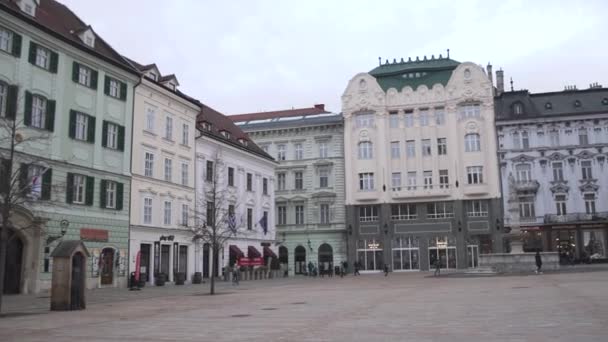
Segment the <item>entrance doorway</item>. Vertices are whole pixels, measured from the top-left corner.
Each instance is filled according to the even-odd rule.
[[[85,308],[85,303],[83,299],[84,293],[85,274],[84,263],[85,258],[83,254],[78,252],[73,255],[72,260],[72,269],[70,289],[70,294],[71,298],[70,303],[70,310],[80,310]]]
[[[306,249],[302,246],[297,246],[295,250],[294,257],[294,268],[295,274],[305,274],[306,272]]]
[[[288,251],[287,247],[283,246],[280,246],[279,249],[279,260],[280,264],[288,264]]]
[[[150,258],[151,250],[151,245],[149,244],[140,244],[140,280],[143,280],[144,282],[148,282],[150,278],[149,277]]]
[[[329,273],[332,270],[333,266],[333,250],[332,248],[329,244],[325,243],[319,247],[318,252],[318,257],[319,269],[323,269],[325,273]]]
[[[206,243],[203,246],[203,278],[209,278],[210,264],[210,244]]]
[[[479,247],[476,245],[468,245],[467,248],[467,255],[468,267],[471,268],[475,268],[479,267]]]
[[[4,294],[16,294],[20,293],[20,287],[22,275],[23,253],[23,241],[13,232],[9,231],[6,261],[5,264],[4,289]]]
[[[114,248],[103,248],[100,259],[101,285],[112,285],[113,283],[114,254]]]

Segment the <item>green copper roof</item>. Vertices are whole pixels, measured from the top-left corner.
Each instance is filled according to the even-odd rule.
[[[448,58],[434,58],[423,60],[410,61],[412,60],[398,62],[395,60],[391,63],[387,62],[373,69],[368,73],[376,78],[383,90],[386,91],[391,88],[395,88],[400,91],[404,86],[411,86],[414,90],[421,85],[426,85],[429,89],[435,84],[439,83],[445,86],[449,80],[453,70],[461,63]]]

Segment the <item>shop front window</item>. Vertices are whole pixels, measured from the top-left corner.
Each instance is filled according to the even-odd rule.
[[[419,240],[415,237],[399,237],[393,240],[392,252],[393,260],[393,270],[420,270],[419,257]]]
[[[573,264],[577,258],[577,252],[579,245],[576,236],[576,230],[553,230],[553,241],[555,246],[554,250],[558,252],[561,264]]]
[[[543,251],[543,245],[542,232],[538,230],[524,230],[523,233],[523,252],[530,252]]]
[[[357,243],[357,260],[361,266],[361,270],[368,271],[378,271],[382,270],[384,265],[383,256],[383,246],[381,242],[374,239],[369,240],[359,240]]]
[[[429,239],[429,246],[428,250],[429,256],[429,269],[435,268],[436,263],[439,262],[441,269],[455,269],[457,264],[456,249],[456,244],[454,239],[446,236],[442,236],[440,237],[436,237]]]
[[[606,241],[605,236],[603,230],[584,230],[583,233],[584,254],[584,258],[592,262],[595,260],[606,259]]]

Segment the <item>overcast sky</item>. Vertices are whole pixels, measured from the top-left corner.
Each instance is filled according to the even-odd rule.
[[[378,59],[439,55],[449,48],[452,59],[485,65],[490,61],[495,69],[504,68],[506,88],[512,76],[516,90],[525,88],[535,92],[563,90],[564,85],[576,84],[580,90],[597,81],[608,87],[608,19],[608,1],[523,1],[379,1],[301,1],[111,0],[97,1],[81,0],[59,0],[67,5],[118,51],[141,63],[157,63],[162,74],[176,73],[181,90],[226,114],[308,107],[321,102],[332,111],[340,112],[340,98],[350,78],[359,72],[366,72],[378,65]]]

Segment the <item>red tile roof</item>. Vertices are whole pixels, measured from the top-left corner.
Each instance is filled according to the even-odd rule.
[[[36,8],[35,18],[21,11],[15,1],[7,0],[0,0],[0,10],[11,14],[26,22],[38,27],[80,49],[105,59],[114,64],[134,73],[137,73],[130,64],[125,61],[119,53],[115,50],[99,36],[95,34],[96,37],[94,47],[87,46],[79,37],[79,33],[89,28],[91,28],[66,6],[54,0],[40,0],[40,5]]]
[[[244,132],[227,116],[206,105],[201,104],[201,111],[198,116],[197,121],[198,130],[205,135],[210,136],[215,139],[232,145],[270,160],[275,160],[251,140],[248,135]],[[202,126],[203,121],[211,125],[211,131],[205,130]],[[220,134],[221,131],[226,131],[230,133],[230,138],[227,138]],[[244,139],[248,142],[246,146],[239,142],[239,139]]]
[[[308,108],[301,108],[286,110],[264,112],[250,113],[233,115],[227,116],[234,122],[238,122],[254,120],[259,120],[276,118],[283,117],[310,115],[318,114],[331,113],[326,111],[323,104],[317,104],[312,107]]]

